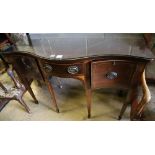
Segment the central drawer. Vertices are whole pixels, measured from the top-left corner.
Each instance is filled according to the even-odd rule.
[[[132,63],[128,61],[118,60],[106,60],[104,61],[95,61],[91,63],[91,85],[92,89],[102,88],[119,87],[128,87],[130,84],[132,77],[133,74],[136,68],[136,64],[132,62]]]

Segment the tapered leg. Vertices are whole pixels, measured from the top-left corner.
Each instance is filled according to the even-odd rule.
[[[135,114],[136,112],[137,107],[139,103],[138,100],[133,100],[135,101],[132,101],[131,105],[130,118],[131,121],[139,119],[140,114],[139,116]]]
[[[125,102],[122,107],[121,110],[120,114],[119,115],[118,120],[121,120],[123,115],[126,110],[126,109],[129,104],[128,102]]]
[[[89,88],[89,90],[86,90],[87,104],[88,114],[88,118],[91,118],[91,100],[92,92]]]
[[[38,104],[39,103],[34,94],[31,87],[29,86],[28,85],[27,89],[30,94],[34,100],[35,104]]]
[[[18,100],[21,105],[24,106],[24,107],[28,113],[31,113],[29,108],[26,104],[22,98],[19,98]]]
[[[50,93],[53,99],[53,102],[56,109],[56,113],[57,111],[59,114],[59,109],[57,105],[55,95],[54,90],[51,83],[47,80],[45,80],[46,84],[48,87]]]
[[[87,102],[88,118],[91,118],[91,104],[92,100],[91,102],[92,98],[92,91],[90,87],[88,85],[86,80],[83,81],[83,82],[85,89],[86,96]]]
[[[34,100],[35,104],[38,104],[38,101],[35,96],[30,85],[30,81],[29,83],[27,79],[23,79],[23,83],[26,88]]]

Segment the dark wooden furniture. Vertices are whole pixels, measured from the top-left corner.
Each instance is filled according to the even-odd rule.
[[[8,68],[7,71],[8,75],[10,76],[14,83],[15,87],[10,87],[12,88],[8,89],[0,82],[0,111],[4,108],[7,103],[12,100],[17,100],[25,109],[28,113],[30,113],[30,109],[29,108],[26,104],[22,98],[24,94],[26,91],[26,90],[25,86],[18,81],[15,77],[13,72],[12,69]]]
[[[16,45],[13,41],[10,36],[10,33],[0,33],[0,51],[8,51],[17,50]]]
[[[7,56],[5,60],[5,64],[12,65],[14,70],[15,70],[20,79],[20,80],[24,85],[26,89],[30,94],[33,98],[36,104],[38,104],[38,101],[35,96],[31,88],[31,84],[35,77],[36,80],[42,80],[42,75],[41,75],[36,62],[36,59],[26,54],[18,52],[4,52]]]
[[[15,44],[10,37],[10,34],[8,33],[0,33],[0,52],[3,51],[12,51],[16,49],[17,49]],[[6,70],[5,71],[5,66],[4,66],[2,58],[0,56],[0,73],[4,73]]]
[[[105,88],[109,88],[124,89],[129,90],[127,101],[123,106],[119,118],[121,118],[125,110],[128,103],[132,104],[131,105],[131,110],[130,119],[132,120],[141,118],[144,108],[150,100],[150,93],[145,81],[145,76],[144,71],[146,66],[150,61],[154,59],[152,53],[146,46],[144,38],[139,37],[130,35],[126,36],[122,36],[118,38],[116,34],[52,34],[52,36],[48,42],[50,42],[50,47],[48,50],[46,42],[45,44],[45,48],[34,47],[35,50],[34,53],[26,52],[1,53],[6,60],[7,62],[12,64],[16,70],[22,81],[26,86],[28,85],[25,79],[30,77],[42,79],[47,85],[53,99],[55,108],[58,113],[59,109],[56,102],[56,99],[52,85],[50,82],[50,78],[54,76],[58,77],[69,78],[73,78],[82,81],[85,90],[87,102],[88,116],[90,119],[91,115],[91,105],[92,91],[95,89]],[[137,90],[140,86],[143,90],[143,96],[140,102],[137,101],[138,92]],[[32,40],[32,44],[37,41]],[[27,58],[28,60],[24,59]]]

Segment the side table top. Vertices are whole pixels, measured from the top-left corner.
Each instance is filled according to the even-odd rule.
[[[130,56],[134,56],[146,58],[154,58],[154,56],[150,50],[146,47],[142,34],[113,34],[105,33],[107,34],[99,33],[96,34],[92,33],[50,33],[48,34],[31,34],[32,43],[35,50],[35,54],[50,59],[69,59],[83,57],[101,56],[108,55],[117,55]]]
[[[155,57],[149,48],[146,47],[145,41],[142,34],[127,34],[99,33],[50,33],[46,34],[30,34],[31,39],[34,51],[34,52],[30,51],[26,51],[26,53],[30,53],[46,59],[59,60],[66,60],[84,58],[89,58],[99,56],[118,56],[137,57],[145,59],[154,59]]]

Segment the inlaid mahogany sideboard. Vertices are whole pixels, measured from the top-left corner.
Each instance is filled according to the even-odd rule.
[[[118,38],[117,35],[111,34],[66,34],[58,33],[56,34],[51,34],[47,40],[39,40],[40,42],[44,42],[46,49],[38,44],[38,49],[34,48],[34,52],[27,51],[5,52],[1,53],[6,62],[13,65],[13,66],[23,83],[27,88],[32,95],[33,93],[31,89],[30,84],[33,79],[42,80],[47,84],[50,93],[53,99],[54,104],[57,112],[59,112],[54,91],[50,79],[52,76],[66,78],[73,78],[82,81],[85,90],[87,102],[88,115],[89,119],[91,117],[91,113],[92,91],[96,89],[105,88],[109,88],[124,89],[128,90],[127,100],[123,106],[121,110],[120,119],[126,108],[129,103],[131,104],[131,108],[130,119],[132,120],[141,118],[144,109],[147,104],[150,100],[151,96],[147,85],[145,79],[145,68],[148,63],[154,59],[154,55],[152,53],[147,47],[144,39],[138,36],[130,35],[123,35]],[[138,88],[142,88],[143,92],[142,99],[138,102]],[[32,42],[37,48],[37,42],[33,41]]]

